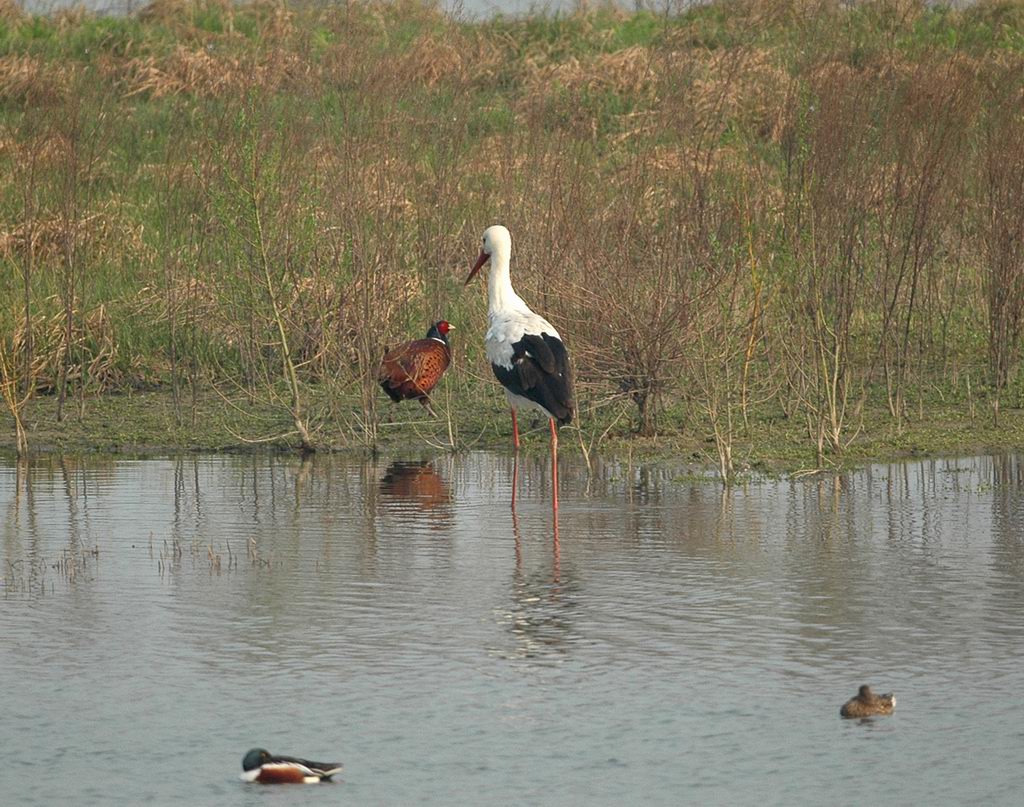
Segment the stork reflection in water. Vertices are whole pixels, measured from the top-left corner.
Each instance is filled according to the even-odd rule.
[[[553,524],[553,535],[550,545],[550,554],[532,554],[534,569],[527,568],[531,555],[530,543],[524,542],[518,513],[512,511],[512,527],[514,551],[514,563],[510,592],[511,601],[507,609],[499,612],[515,640],[509,657],[524,659],[557,659],[568,653],[572,644],[579,636],[572,618],[578,601],[570,595],[573,583],[563,573],[557,521]],[[538,535],[537,546],[544,546],[549,538]]]

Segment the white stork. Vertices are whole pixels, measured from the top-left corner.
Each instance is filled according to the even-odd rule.
[[[575,408],[572,379],[567,351],[556,329],[545,319],[532,311],[513,289],[510,280],[511,236],[505,226],[493,225],[484,232],[481,252],[466,282],[467,286],[486,261],[490,263],[488,282],[489,326],[485,339],[486,353],[495,375],[504,388],[511,408],[514,448],[519,449],[517,410],[522,407],[539,410],[549,418],[552,452],[553,508],[557,511],[558,503],[557,424],[565,425],[571,422]],[[513,507],[515,500],[516,479],[513,479]]]

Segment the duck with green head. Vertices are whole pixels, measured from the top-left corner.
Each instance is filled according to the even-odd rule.
[[[266,749],[254,748],[245,755],[242,763],[243,771],[241,778],[245,781],[264,784],[303,783],[316,783],[330,781],[331,777],[342,770],[341,763],[323,763],[294,757],[270,754]]]

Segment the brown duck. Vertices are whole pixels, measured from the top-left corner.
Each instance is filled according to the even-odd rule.
[[[451,356],[448,334],[455,327],[442,320],[433,324],[423,339],[408,342],[386,352],[379,371],[378,379],[381,386],[395,403],[411,399],[418,400],[431,413],[429,394],[438,382],[450,364]]]
[[[849,700],[841,708],[840,713],[843,718],[859,718],[880,715],[888,715],[893,712],[896,700],[893,693],[878,695],[874,693],[868,685],[862,685],[859,689],[857,695]]]

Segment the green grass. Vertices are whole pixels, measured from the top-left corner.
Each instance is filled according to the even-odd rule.
[[[487,318],[480,288],[461,289],[483,225],[505,220],[517,239],[516,287],[563,328],[579,364],[585,442],[714,459],[693,327],[681,325],[662,376],[657,439],[633,436],[636,410],[621,402],[615,376],[624,361],[605,336],[624,322],[616,306],[630,299],[639,330],[666,287],[695,294],[697,319],[730,354],[710,369],[737,421],[735,389],[758,277],[763,284],[763,333],[749,367],[758,399],[748,412],[749,430],[734,429],[735,455],[749,465],[799,467],[819,461],[803,422],[818,392],[797,389],[815,354],[810,334],[816,315],[838,310],[828,292],[815,313],[807,292],[812,263],[835,261],[845,222],[822,232],[835,209],[865,208],[854,240],[859,276],[849,358],[853,395],[868,389],[861,433],[845,451],[827,451],[830,464],[911,451],[1021,443],[1017,418],[1024,381],[1014,368],[999,428],[991,428],[986,295],[989,127],[1020,87],[1024,2],[988,2],[960,10],[885,2],[816,5],[750,2],[714,2],[671,15],[598,9],[592,13],[453,22],[428,4],[294,5],[282,18],[272,6],[189,2],[127,17],[66,16],[0,19],[0,57],[10,76],[0,88],[0,239],[31,222],[41,235],[31,268],[32,310],[45,330],[72,284],[79,325],[103,308],[117,349],[108,386],[87,385],[85,415],[56,425],[50,396],[29,403],[30,442],[40,446],[245,445],[238,437],[288,430],[271,293],[284,303],[307,403],[326,447],[359,447],[376,358],[385,344],[422,335],[428,322],[443,316],[457,324],[456,366],[449,373],[458,434],[502,446],[506,417],[480,345]],[[884,258],[935,239],[908,328],[907,413],[898,420],[888,413],[880,358]],[[937,199],[948,206],[923,225],[903,208],[894,246],[885,215],[899,192],[915,198],[913,150],[928,141],[948,88],[927,81],[942,70],[971,84],[952,127],[965,135],[963,149],[938,174],[962,173]],[[13,350],[29,256],[15,241],[0,256],[0,327]],[[189,395],[193,367],[202,393],[196,427],[178,425],[167,394],[174,380]],[[174,312],[179,375],[171,378],[171,299],[193,280],[203,298]],[[873,173],[847,208],[815,193],[851,183],[861,162]],[[382,427],[378,441],[442,440],[447,430]],[[822,107],[861,92],[846,118],[823,119]],[[248,181],[258,190],[265,244],[252,226]],[[870,112],[850,147],[827,137],[860,125],[856,110]],[[243,417],[211,392],[215,386],[250,407]],[[61,229],[72,219],[77,241],[69,258]],[[86,363],[93,357],[100,334],[82,335]],[[261,248],[273,269],[268,289],[261,273]],[[949,317],[943,352],[940,317]],[[911,304],[901,290],[896,311]]]

